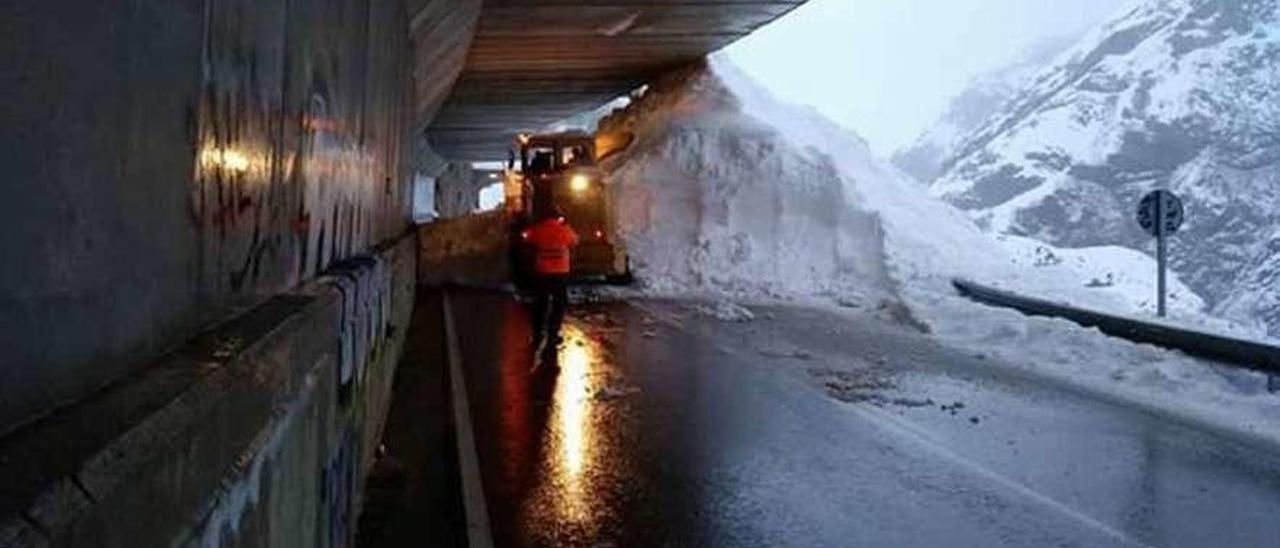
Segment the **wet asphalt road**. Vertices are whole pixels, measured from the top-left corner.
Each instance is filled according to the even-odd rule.
[[[1001,370],[979,357],[945,348],[916,333],[872,319],[851,319],[826,312],[786,308],[756,308],[756,321],[731,324],[697,312],[689,304],[658,302],[580,306],[567,324],[558,375],[540,381],[529,374],[528,328],[523,311],[509,296],[455,291],[452,297],[493,536],[498,546],[1085,546],[1280,546],[1280,460],[1272,449],[1234,441],[1167,418]]]

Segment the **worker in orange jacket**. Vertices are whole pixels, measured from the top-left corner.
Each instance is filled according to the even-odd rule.
[[[552,357],[560,341],[560,331],[567,305],[567,282],[571,267],[571,250],[579,243],[579,237],[555,206],[543,208],[537,216],[537,220],[523,232],[524,239],[533,249],[533,267],[534,277],[532,285],[534,296],[532,308],[533,345],[539,357]]]

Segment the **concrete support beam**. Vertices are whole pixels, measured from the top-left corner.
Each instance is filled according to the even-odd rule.
[[[590,2],[552,2],[533,0],[484,1],[475,28],[458,26],[474,35],[457,83],[442,106],[431,102],[419,111],[431,113],[428,135],[436,149],[451,160],[482,161],[501,160],[508,145],[519,131],[534,131],[574,114],[594,109],[669,70],[704,57],[791,11],[805,0],[718,0],[711,2],[620,0],[594,0]],[[456,57],[446,56],[451,71]]]

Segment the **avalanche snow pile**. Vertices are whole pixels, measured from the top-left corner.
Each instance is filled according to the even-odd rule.
[[[653,83],[644,95],[599,122],[601,132],[631,132],[635,137],[628,149],[605,160],[616,200],[614,209],[638,279],[647,293],[738,297],[742,299],[817,298],[852,305],[883,306],[905,301],[914,307],[954,293],[948,281],[959,275],[1023,292],[1124,314],[1138,314],[1152,309],[1154,266],[1142,253],[1115,247],[1063,251],[1025,238],[984,234],[963,213],[938,200],[904,174],[876,159],[864,141],[811,109],[781,103],[719,56]],[[1172,309],[1187,320],[1203,323],[1202,301],[1175,279],[1172,283]]]
[[[605,161],[614,190],[614,210],[638,279],[650,293],[703,293],[751,299],[809,295],[879,301],[891,296],[891,283],[885,270],[880,225],[828,159],[796,149],[760,120],[741,114],[736,97],[711,73],[700,66],[677,73],[651,86],[640,100],[599,122],[602,133],[630,131],[636,138],[623,153]]]
[[[1229,428],[1279,439],[1280,404],[1263,394],[1256,377],[1228,372],[1177,353],[1106,337],[1058,319],[1027,318],[1015,312],[978,306],[957,296],[949,283],[952,276],[963,276],[1023,293],[1122,314],[1150,316],[1155,265],[1144,253],[1118,247],[1065,250],[1016,236],[995,236],[979,229],[964,213],[930,195],[922,185],[874,157],[864,141],[812,110],[780,103],[718,55],[708,61],[659,80],[627,107],[600,121],[601,132],[633,132],[632,145],[604,161],[618,202],[614,205],[641,289],[653,294],[754,300],[789,299],[843,311],[853,307],[887,309],[892,317],[910,323],[923,322],[941,341],[998,358],[1001,364],[1143,402],[1171,413],[1188,413]],[[1202,315],[1203,301],[1173,277],[1171,309],[1181,322],[1224,331],[1231,327]]]
[[[967,137],[932,190],[994,232],[1027,236],[1065,247],[1116,245],[1150,252],[1152,241],[1135,226],[1133,213],[1140,196],[1155,188],[1170,188],[1187,202],[1187,225],[1172,242],[1171,265],[1217,314],[1240,322],[1265,323],[1273,336],[1280,336],[1280,136],[1280,0],[1139,0],[1063,54],[1000,113]]]

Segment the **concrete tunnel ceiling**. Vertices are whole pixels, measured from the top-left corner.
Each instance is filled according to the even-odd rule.
[[[805,0],[716,0],[694,1],[666,0],[487,0],[409,0],[414,14],[411,24],[417,55],[417,114],[434,152],[454,162],[503,160],[515,134],[536,129],[599,106],[642,85],[652,77],[724,47],[803,4]]]

